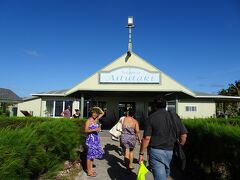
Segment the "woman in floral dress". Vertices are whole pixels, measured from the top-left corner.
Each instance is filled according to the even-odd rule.
[[[127,170],[131,170],[134,168],[133,165],[133,161],[134,153],[133,151],[135,147],[137,139],[141,144],[140,135],[140,133],[138,121],[133,118],[134,114],[135,114],[133,110],[131,109],[130,108],[127,112],[127,116],[124,119],[122,123],[122,133],[120,138],[120,142],[121,146],[124,150],[124,157],[125,165]]]
[[[101,131],[101,128],[99,124],[98,125],[98,121],[104,114],[104,113],[100,108],[96,107],[93,107],[90,113],[90,118],[86,121],[85,126],[85,133],[87,133],[86,141],[87,149],[87,175],[90,176],[94,177],[96,176],[96,172],[93,171],[93,162],[95,158],[102,158],[103,154],[103,150],[100,143],[100,138],[98,133]]]

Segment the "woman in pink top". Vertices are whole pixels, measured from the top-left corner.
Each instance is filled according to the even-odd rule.
[[[71,110],[70,112],[71,107],[70,106],[66,106],[68,107],[61,113],[61,117],[62,116],[65,118],[70,118],[71,116]]]

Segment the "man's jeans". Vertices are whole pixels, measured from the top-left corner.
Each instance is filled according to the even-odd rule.
[[[173,150],[166,150],[150,148],[149,156],[150,164],[151,167],[153,172],[154,180],[166,180],[169,175],[170,177],[170,163],[172,159]]]

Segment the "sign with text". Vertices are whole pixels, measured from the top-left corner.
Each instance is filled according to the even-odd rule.
[[[160,82],[160,73],[158,72],[150,72],[146,70],[140,68],[134,67],[122,67],[124,68],[119,68],[112,71],[106,72],[100,72],[99,75],[99,82],[102,83],[138,83],[155,84],[159,84]]]

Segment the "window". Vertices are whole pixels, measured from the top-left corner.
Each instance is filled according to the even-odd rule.
[[[177,113],[176,112],[176,101],[167,101],[167,110],[173,112]]]
[[[45,116],[48,117],[57,117],[61,116],[61,114],[66,107],[70,106],[71,110],[70,111],[72,110],[73,102],[74,101],[68,101],[56,100],[58,101],[52,100],[48,100],[46,101],[46,105]],[[54,113],[55,110],[55,115]]]
[[[52,101],[46,101],[46,105],[45,116],[48,117],[53,117],[53,111],[54,101],[50,100]]]
[[[196,112],[197,111],[197,107],[195,106],[186,106],[186,109],[184,109],[188,112]]]
[[[55,116],[61,116],[61,114],[63,111],[63,101],[56,101],[55,104]]]
[[[69,105],[72,110],[72,107],[73,101],[65,101],[65,105],[64,109],[66,109]]]

